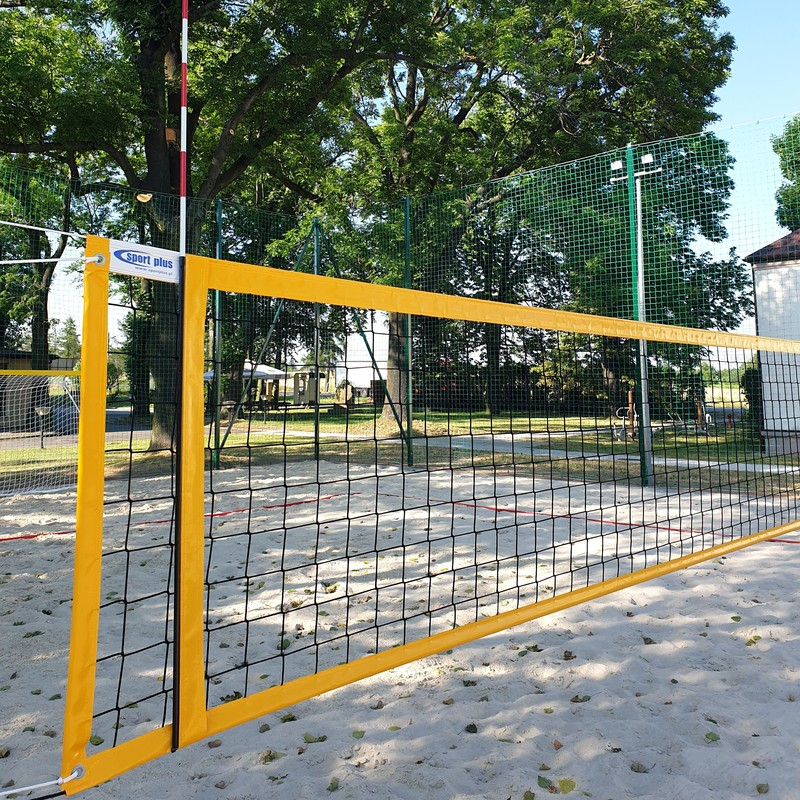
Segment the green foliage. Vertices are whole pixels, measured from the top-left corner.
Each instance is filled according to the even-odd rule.
[[[620,145],[635,137],[655,138],[698,129],[712,119],[713,92],[725,79],[733,43],[716,25],[726,12],[719,0],[690,3],[658,0],[632,8],[626,1],[507,5],[465,0],[443,6],[418,0],[395,4],[321,0],[302,4],[256,0],[246,6],[210,4],[194,11],[190,36],[189,82],[191,194],[204,199],[245,186],[253,199],[278,205],[352,198],[365,208],[387,200],[490,179]],[[177,192],[178,158],[166,132],[178,128],[179,7],[154,0],[144,2],[71,0],[57,9],[49,5],[7,10],[0,20],[2,39],[13,44],[0,59],[4,103],[0,118],[0,150],[68,155],[76,179],[79,155],[92,181],[110,167],[131,186],[163,193]],[[261,176],[252,197],[253,180],[241,181],[251,167]]]
[[[148,356],[150,352],[151,325],[148,318],[149,299],[145,294],[139,301],[139,310],[130,312],[122,321],[120,327],[123,339],[117,358],[121,357],[124,371],[128,379],[133,416],[138,417],[148,417],[150,412],[150,376]]]
[[[634,317],[635,255],[630,243],[639,221],[630,213],[626,183],[617,179],[611,168],[614,153],[550,167],[463,190],[440,193],[411,202],[411,258],[416,286],[424,290],[618,317]],[[732,250],[727,258],[715,259],[699,243],[722,241],[732,182],[728,173],[732,162],[724,142],[708,134],[632,148],[635,164],[646,154],[653,156],[654,168],[642,191],[642,231],[646,320],[654,322],[727,330],[736,327],[753,309],[749,270]],[[569,413],[593,412],[601,400],[618,407],[638,374],[632,344],[616,340],[598,342],[587,337],[560,337],[536,331],[503,331],[497,326],[465,325],[448,320],[415,319],[418,366],[435,385],[440,365],[454,361],[453,353],[477,353],[486,366],[484,374],[464,381],[483,385],[487,408],[493,412],[531,403],[537,408],[554,402]],[[659,344],[651,346],[650,355],[659,362],[668,396],[667,408],[703,395],[693,376],[701,363],[702,349]],[[532,365],[531,375],[505,375],[525,352],[548,353],[546,360]],[[464,409],[475,405],[461,390]]]
[[[31,363],[34,369],[49,369],[49,349],[50,327],[48,297],[56,266],[56,260],[65,253],[69,239],[63,235],[55,242],[40,230],[28,230],[3,226],[0,232],[0,259],[19,262],[0,266],[0,348],[29,346],[32,356]],[[71,215],[70,189],[67,181],[58,175],[51,175],[28,169],[8,157],[0,157],[0,218],[38,226],[44,226],[62,230],[70,225]]]
[[[619,0],[598,5],[587,0],[572,3],[490,4],[468,0],[442,7],[431,17],[424,63],[412,53],[389,62],[387,70],[365,70],[353,77],[349,127],[341,131],[341,148],[353,153],[342,171],[343,191],[372,200],[430,193],[446,187],[472,184],[621,145],[635,137],[656,138],[699,129],[715,116],[709,111],[715,88],[724,81],[732,47],[732,38],[718,33],[715,23],[726,11],[718,1],[688,4],[662,0],[633,7]],[[708,66],[702,71],[687,69],[687,56]]]
[[[43,155],[67,165],[75,192],[82,195],[113,192],[123,179],[130,188],[147,190],[151,201],[128,209],[139,240],[178,250],[178,204],[180,161],[177,145],[180,103],[180,32],[178,4],[151,0],[145,2],[73,0],[55,8],[43,3],[7,10],[0,17],[0,36],[9,45],[0,59],[0,79],[4,101],[0,119],[0,151]],[[350,0],[319,0],[303,4],[255,0],[244,8],[236,4],[207,4],[197,9],[192,22],[188,144],[192,154],[188,193],[200,199],[189,207],[189,249],[196,249],[208,201],[236,184],[253,164],[261,164],[295,195],[316,198],[316,193],[300,185],[309,164],[330,163],[328,147],[333,131],[326,109],[345,101],[349,94],[348,81],[357,71],[406,51],[421,55],[425,50],[431,9],[427,1],[411,0],[400,5]],[[174,430],[175,364],[167,359],[151,360],[155,407],[152,447],[168,446]],[[174,312],[177,302],[174,287],[155,287],[150,315],[154,348],[175,341]],[[315,143],[292,160],[290,143],[298,138]],[[32,325],[34,342],[47,339],[46,319]]]
[[[748,404],[748,411],[745,417],[745,421],[753,432],[757,434],[761,431],[763,416],[763,395],[760,369],[757,362],[743,370],[740,381],[740,385]]]
[[[75,149],[100,152],[116,147],[125,147],[128,128],[139,106],[130,84],[131,65],[118,58],[101,36],[101,28],[92,28],[85,19],[77,26],[75,15],[70,18],[59,12],[21,8],[0,13],[0,39],[6,43],[0,54],[0,74],[3,102],[0,106],[0,149],[21,152],[48,152],[51,148],[43,143],[52,138],[61,139],[58,150],[65,152],[71,142]],[[28,149],[13,148],[14,143],[29,145]],[[65,8],[76,8],[78,3],[65,4]]]
[[[106,383],[108,392],[115,395],[120,391],[120,383],[124,375],[123,368],[118,357],[115,358],[109,358],[107,365],[107,378]]]
[[[614,147],[698,130],[713,119],[714,92],[726,77],[734,42],[716,26],[727,12],[720,0],[670,0],[511,4],[464,0],[444,5],[420,0],[377,4],[361,0],[316,0],[306,3],[253,1],[246,5],[210,3],[196,8],[191,25],[188,142],[190,154],[189,250],[214,252],[211,200],[220,195],[294,212],[312,206],[326,215],[341,271],[350,277],[488,299],[630,316],[632,308],[628,210],[626,188],[611,183],[607,160],[573,161],[567,169],[519,173]],[[42,2],[0,14],[0,35],[13,44],[0,59],[0,151],[54,159],[66,167],[88,228],[100,224],[112,235],[177,249],[179,54],[178,6],[158,0],[69,0],[57,8]],[[656,155],[663,172],[658,191],[644,193],[648,318],[707,327],[732,328],[749,309],[747,274],[734,254],[717,261],[696,246],[701,238],[720,241],[730,185],[725,147],[708,139],[664,144]],[[465,352],[479,356],[487,366],[479,375],[466,358],[457,381],[480,387],[462,402],[497,412],[543,378],[514,369],[524,351],[541,348],[541,334],[532,331],[503,338],[495,327],[416,319],[413,334],[430,376]],[[279,364],[308,345],[303,309],[286,306],[269,341],[265,334],[277,310],[269,302],[227,297],[222,302],[233,316],[251,321],[225,332],[225,365],[231,394],[238,394],[237,363],[263,352]],[[293,255],[305,232],[271,227],[242,208],[227,219],[222,254],[234,260],[271,264]],[[599,384],[612,376],[612,394],[619,393],[632,369],[631,348],[596,348],[577,365],[550,359],[558,394],[600,400]],[[170,435],[174,367],[131,354],[131,385],[139,398],[149,392],[148,368],[153,376],[157,437]],[[174,289],[162,289],[141,306],[142,329],[133,337],[151,349],[174,339]],[[404,398],[400,320],[390,320],[388,397]],[[327,352],[334,353],[347,324],[326,318]],[[404,248],[402,197],[411,196],[410,247]],[[0,330],[18,338],[16,311],[1,314]],[[449,408],[444,388],[425,402]],[[153,196],[148,203],[136,202],[131,192],[142,188]]]
[[[779,158],[780,169],[785,181],[775,194],[778,205],[776,216],[779,224],[793,231],[800,228],[800,116],[796,116],[787,123],[782,134],[773,139],[773,149]]]
[[[3,41],[11,42],[0,62],[5,104],[0,117],[0,148],[9,152],[33,152],[69,155],[74,172],[78,155],[102,155],[92,179],[108,164],[133,187],[177,194],[179,165],[173,137],[166,134],[178,127],[180,42],[179,5],[152,0],[146,2],[73,0],[55,8],[42,2],[40,8],[8,9],[0,18]],[[348,97],[347,81],[353,73],[406,48],[418,54],[425,50],[430,7],[420,0],[412,0],[402,5],[324,0],[302,4],[256,0],[243,9],[234,4],[208,4],[194,11],[191,34],[190,117],[189,144],[192,151],[191,195],[210,198],[236,182],[248,166],[261,161],[281,173],[288,171],[281,140],[326,132],[325,105]]]
[[[81,351],[81,345],[75,321],[72,317],[68,317],[62,324],[57,320],[51,320],[51,352],[59,357],[68,358],[79,358]]]

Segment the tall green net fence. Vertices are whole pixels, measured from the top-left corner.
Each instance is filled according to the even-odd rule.
[[[755,126],[637,145],[497,181],[406,201],[382,212],[356,217],[350,228],[338,224],[329,231],[344,272],[352,277],[445,294],[710,330],[756,332],[756,287],[761,286],[760,334],[794,337],[799,332],[776,327],[775,298],[768,301],[765,286],[776,279],[775,262],[791,268],[791,231],[797,228],[798,120],[779,119]],[[506,426],[516,410],[536,408],[540,413],[595,414],[606,417],[611,428],[618,413],[676,423],[704,416],[751,417],[752,428],[760,428],[759,411],[745,396],[758,359],[725,370],[726,391],[710,391],[711,367],[703,360],[717,355],[707,349],[622,341],[596,349],[581,336],[547,350],[547,363],[525,363],[531,348],[541,344],[485,324],[463,326],[445,318],[401,318],[385,316],[386,346],[380,355],[389,395],[398,405],[407,399],[419,424],[439,422],[435,414],[483,414],[493,424]],[[769,247],[782,255],[770,262]]]
[[[210,314],[208,331],[218,325],[239,356],[226,362],[207,351],[208,375],[242,364],[227,410],[223,399],[209,400],[206,457],[211,469],[205,497],[208,551],[205,604],[206,694],[211,709],[298,678],[553,597],[796,521],[800,407],[793,399],[800,378],[796,354],[715,337],[632,337],[613,322],[624,319],[720,332],[754,328],[757,301],[762,334],[794,335],[780,303],[766,295],[761,275],[786,269],[778,283],[794,280],[781,219],[793,173],[782,172],[778,155],[790,129],[774,127],[775,141],[762,128],[697,136],[637,146],[499,181],[405,201],[394,207],[309,224],[293,269],[443,295],[580,313],[598,326],[529,325],[448,314],[444,300],[439,314],[359,307],[357,289],[348,303],[277,301],[260,290],[232,296],[228,319]]]
[[[74,485],[77,466],[77,431],[80,403],[80,355],[83,330],[82,252],[85,234],[104,235],[119,241],[176,249],[179,235],[179,203],[176,197],[141,192],[107,182],[86,183],[5,163],[0,168],[0,397],[0,458],[4,467],[0,493],[11,494]],[[177,339],[177,292],[155,282],[116,277],[110,312],[107,426],[111,448],[131,452],[173,448],[176,394],[174,346]],[[193,252],[276,266],[292,258],[295,219],[227,202],[191,200],[189,204],[189,248]]]

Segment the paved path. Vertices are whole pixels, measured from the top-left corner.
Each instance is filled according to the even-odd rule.
[[[578,459],[583,458],[618,461],[639,462],[639,456],[629,454],[597,453],[590,450],[583,452],[542,447],[536,440],[561,437],[545,434],[481,434],[429,437],[425,439],[415,439],[415,444],[423,445],[426,441],[429,447],[438,447],[453,448],[484,452],[489,451],[518,453],[545,459]],[[670,458],[654,455],[652,463],[680,468],[710,468],[762,473],[788,473],[800,471],[800,467],[788,465],[734,461],[732,462]],[[759,458],[758,454],[753,453],[753,458]]]

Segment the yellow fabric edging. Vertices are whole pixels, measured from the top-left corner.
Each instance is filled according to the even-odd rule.
[[[32,376],[55,377],[80,377],[81,373],[77,370],[22,370],[0,369],[0,376]]]
[[[64,784],[61,789],[69,796],[102,783],[169,753],[171,749],[172,726],[168,725],[149,732],[129,741],[103,751],[89,757],[82,762],[85,772],[83,776]],[[72,773],[62,772],[64,776]]]
[[[188,255],[186,267],[188,273],[203,266],[209,271],[209,288],[247,294],[256,294],[294,300],[426,316],[616,337],[734,349],[759,350],[800,354],[800,342],[791,340],[715,331],[635,321],[424,292],[324,276],[319,276]]]
[[[179,691],[179,747],[206,735],[203,605],[204,589],[204,402],[202,377],[204,370],[204,333],[208,270],[200,263],[187,272],[184,284],[183,314],[184,322],[183,344],[181,473],[180,532],[177,541],[179,567],[178,584],[180,593],[177,618],[180,642],[177,684]]]
[[[90,739],[94,700],[101,586],[101,563],[103,522],[105,423],[107,366],[108,288],[109,277],[106,265],[86,264],[84,276],[84,330],[91,329],[93,336],[84,336],[81,353],[83,367],[81,391],[83,407],[92,409],[92,413],[80,416],[78,440],[78,479],[73,596],[62,758],[62,776],[70,775],[77,766],[86,763],[86,747]],[[105,253],[107,266],[108,242],[91,236],[86,248],[89,255]]]

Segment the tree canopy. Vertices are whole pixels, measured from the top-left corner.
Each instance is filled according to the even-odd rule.
[[[296,197],[318,200],[340,183],[341,171],[353,175],[352,190],[363,196],[430,192],[445,186],[485,180],[641,139],[695,131],[712,119],[713,92],[726,78],[733,42],[716,28],[726,10],[719,0],[652,0],[646,3],[545,0],[524,3],[408,1],[401,4],[359,0],[305,2],[190,2],[189,140],[192,196],[210,199],[240,183],[251,166]],[[111,168],[131,187],[165,193],[177,192],[180,4],[178,0],[72,0],[58,5],[34,0],[0,13],[0,32],[9,46],[0,58],[4,102],[0,114],[0,151],[48,154],[74,165],[84,153],[100,157],[93,169]]]
[[[283,0],[193,0],[190,4],[189,94],[188,98],[189,194],[197,198],[195,227],[205,212],[202,202],[218,197],[257,199],[280,211],[295,211],[310,204],[363,234],[397,200],[504,178],[529,170],[625,145],[699,130],[716,117],[710,109],[728,72],[734,40],[717,27],[727,11],[720,0],[532,0],[516,3],[475,0],[313,0],[300,4]],[[58,163],[78,195],[118,185],[162,195],[176,195],[179,175],[180,0],[68,0],[57,5],[41,0],[23,0],[0,12],[0,37],[11,44],[0,56],[0,152]],[[491,259],[517,260],[517,273],[500,286],[497,269],[472,276],[482,296],[514,300],[521,296],[523,266],[542,263],[514,242],[531,231],[529,215],[491,211],[482,230],[458,223],[443,236],[419,203],[415,210],[415,229],[430,232],[453,270],[483,241],[493,241]],[[175,290],[154,283],[146,308],[153,319],[153,346],[163,351],[174,338]],[[149,242],[175,248],[178,234],[169,204],[150,203],[143,211]],[[695,223],[678,219],[668,228],[678,230],[687,275]],[[362,258],[369,279],[388,280],[387,263],[398,269],[399,259]],[[570,303],[587,311],[595,307],[587,281],[569,285]],[[455,217],[474,206],[492,207],[480,191],[450,207]],[[155,392],[165,397],[172,389],[174,375],[154,367]],[[157,402],[156,427],[167,441],[174,421]],[[417,280],[423,288],[441,288],[443,280],[418,268]],[[504,247],[493,240],[503,226]]]
[[[599,152],[637,140],[650,140],[699,130],[715,116],[710,112],[715,90],[726,78],[733,43],[730,36],[717,32],[716,21],[726,13],[721,3],[662,0],[640,4],[576,0],[572,2],[498,3],[474,2],[456,3],[432,17],[436,32],[429,65],[398,59],[371,70],[368,79],[352,81],[351,123],[345,148],[356,153],[347,169],[354,191],[383,199],[408,194],[426,194],[454,186],[463,186]]]
[[[780,169],[785,181],[775,194],[778,205],[776,216],[779,224],[793,231],[800,229],[800,115],[787,122],[783,132],[773,140],[773,149],[778,156]]]
[[[0,13],[2,40],[13,43],[0,63],[6,101],[0,120],[0,149],[7,152],[46,153],[77,167],[81,154],[94,154],[131,187],[168,194],[178,192],[179,67],[180,3],[176,0],[121,0],[105,3],[77,0],[56,6],[35,1]],[[307,130],[320,106],[336,98],[350,75],[367,63],[404,54],[406,47],[423,51],[420,30],[428,16],[428,4],[415,0],[400,5],[369,2],[239,2],[191,3],[191,80],[188,140],[191,153],[190,195],[211,199],[239,180],[256,161],[280,173],[280,139]]]

